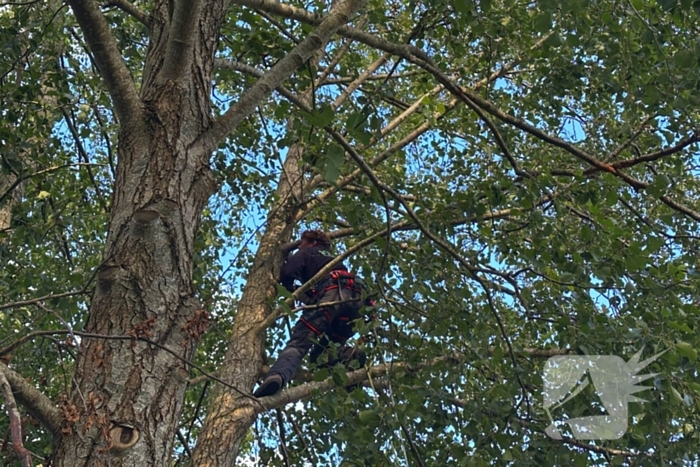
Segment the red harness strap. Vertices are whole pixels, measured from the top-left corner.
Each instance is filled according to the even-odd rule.
[[[321,332],[314,326],[305,319],[302,317],[299,319],[310,329],[317,335],[321,335]]]

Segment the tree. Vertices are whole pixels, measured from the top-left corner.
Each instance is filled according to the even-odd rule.
[[[7,410],[7,455],[28,466],[30,451],[58,466],[178,465],[215,466],[258,461],[273,465],[496,465],[691,464],[697,460],[700,387],[697,383],[698,268],[698,97],[700,51],[696,39],[700,12],[690,0],[611,2],[578,0],[525,2],[487,1],[280,3],[273,0],[189,1],[68,0],[69,9],[57,3],[6,4],[0,12],[3,34],[0,194],[0,308],[3,312],[0,381]],[[297,299],[312,283],[289,295],[277,286],[277,274],[298,233],[311,225],[330,230],[343,260],[370,282],[378,298],[378,323],[357,326],[370,339],[368,368],[347,372],[342,368],[299,373],[294,384],[278,395],[256,401],[250,393],[283,339]],[[649,368],[658,373],[646,405],[632,404],[629,432],[620,440],[588,442],[547,438],[540,371],[547,357],[577,353],[630,356],[645,345],[648,353],[671,349]],[[350,392],[338,388],[359,383],[363,386]]]

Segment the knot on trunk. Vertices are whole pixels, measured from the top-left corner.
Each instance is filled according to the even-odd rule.
[[[140,431],[133,426],[126,424],[114,424],[110,430],[110,434],[112,449],[119,450],[124,450],[130,448],[136,444],[140,438]]]

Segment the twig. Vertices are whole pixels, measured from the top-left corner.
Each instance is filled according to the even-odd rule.
[[[9,303],[0,305],[0,310],[25,306],[29,305],[33,305],[43,301],[52,299],[65,297],[77,295],[86,294],[86,288],[79,291],[67,292],[59,294],[52,294],[37,298]]]
[[[412,439],[410,434],[403,423],[400,425],[405,435],[410,447],[413,454],[416,460],[420,467],[426,467]]]
[[[393,79],[397,79],[414,76],[419,74],[426,73],[422,70],[413,70],[405,72],[390,74],[382,73],[384,74],[378,74],[367,78],[367,81],[377,81]],[[338,84],[346,84],[351,82],[355,79],[351,77],[341,78],[328,79],[323,82],[321,86],[327,85]]]
[[[295,44],[299,44],[299,39],[295,37],[292,33],[290,33],[284,25],[263,11],[255,8],[256,13],[260,14],[264,18],[274,26],[284,35]]]
[[[284,427],[284,423],[281,412],[281,408],[276,408],[276,415],[280,440],[282,451],[282,455],[284,463],[286,467],[290,467],[289,458],[286,444],[286,440]]]
[[[606,160],[610,161],[614,160],[617,156],[631,144],[635,141],[644,130],[648,128],[648,124],[656,115],[652,115],[647,117],[633,134],[632,136],[610,153]]]
[[[572,445],[589,451],[604,454],[620,456],[633,457],[641,455],[651,457],[651,454],[647,453],[639,453],[600,446],[586,444],[566,436],[562,436],[561,440],[550,439],[555,442]],[[521,418],[516,418],[517,422],[527,428],[530,428],[538,432],[543,433],[543,431],[532,426],[534,422]],[[464,400],[457,398],[452,398],[447,400],[454,405],[463,408],[467,407]],[[488,414],[494,416],[487,410],[483,410]]]
[[[300,428],[292,416],[285,412],[286,417],[290,422],[295,432],[299,438],[304,448],[304,452],[306,452],[307,458],[309,462],[309,465],[317,465],[313,460],[311,451],[302,432]]]
[[[62,165],[50,167],[36,172],[19,177],[10,185],[0,197],[0,204],[8,196],[9,196],[14,189],[20,184],[27,179],[42,175],[58,170],[65,168],[71,167],[84,166],[104,166],[104,164],[90,163],[71,163]]]
[[[176,435],[178,439],[182,445],[188,457],[191,458],[192,454],[187,441],[183,435],[181,434],[180,429],[176,430]]]

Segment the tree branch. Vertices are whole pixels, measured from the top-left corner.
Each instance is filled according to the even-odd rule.
[[[657,152],[643,155],[636,158],[615,162],[610,165],[616,168],[627,168],[641,163],[654,161],[667,156],[672,155],[681,151],[692,144],[700,142],[700,132],[696,132],[691,136],[685,139],[673,147],[667,148]],[[584,173],[594,170],[590,169]]]
[[[134,83],[118,49],[116,42],[102,13],[97,4],[94,0],[68,0],[88,44],[94,55],[96,64],[114,103],[116,113],[122,125],[127,125],[140,119],[143,114],[142,104],[135,87]]]
[[[18,177],[16,179],[0,196],[0,204],[7,197],[11,194],[12,191],[24,181],[31,178],[53,172],[61,169],[70,167],[89,166],[104,166],[104,164],[90,163],[71,163],[62,165],[51,167]]]
[[[381,153],[375,156],[370,162],[370,166],[376,166],[407,145],[414,141],[431,128],[433,120],[427,120],[403,138]],[[316,198],[304,211],[297,216],[297,220],[301,219],[318,203],[357,178],[363,171],[359,168],[337,182],[335,186],[330,188],[319,194]],[[417,109],[422,100],[426,95],[430,96],[443,90],[444,86],[440,84],[430,91],[386,126],[381,132],[382,138],[401,123]],[[514,60],[488,76],[476,82],[473,86],[474,90],[499,78],[520,64],[520,60]],[[442,113],[436,112],[432,115],[436,122],[444,118],[461,103],[460,99],[454,97],[446,106]],[[539,47],[553,34],[553,30],[536,42],[530,49],[534,50]],[[371,145],[380,139],[373,139]],[[318,180],[312,180],[311,185]]]
[[[406,72],[390,74],[385,73],[372,76],[368,77],[366,81],[394,80],[412,76],[418,75],[425,72],[422,70],[412,70]],[[339,78],[327,79],[322,83],[319,84],[319,86],[324,86],[338,84],[348,84],[356,79],[352,77],[347,77],[345,78]]]
[[[556,440],[549,438],[554,442],[575,446],[589,451],[604,454],[625,456],[628,457],[633,457],[641,455],[650,456],[648,453],[639,453],[600,446],[590,445],[563,435],[561,440]],[[516,418],[517,422],[523,426],[534,430],[535,431],[542,433],[543,431],[532,426],[532,422],[528,420],[520,418]],[[456,406],[462,408],[466,408],[466,404],[464,400],[457,398],[452,398],[447,401]],[[486,409],[485,412],[490,413]]]
[[[402,361],[379,364],[368,369],[364,368],[346,373],[347,379],[346,386],[362,383],[370,378],[375,378],[388,375],[398,370],[403,370],[407,373],[412,373],[424,368],[433,366],[443,362],[450,362],[459,363],[463,360],[463,356],[460,352],[448,355],[441,356],[415,364],[410,364]],[[331,376],[324,381],[307,383],[292,387],[272,396],[258,399],[260,403],[255,409],[257,414],[289,404],[311,396],[316,392],[326,391],[338,387]],[[564,355],[575,353],[570,349],[544,349],[524,348],[518,352],[533,358],[549,358],[553,356]],[[487,352],[492,353],[495,347],[490,347]]]
[[[59,410],[48,397],[28,382],[20,375],[11,369],[4,363],[0,362],[0,373],[7,381],[11,387],[17,401],[52,434],[56,438],[61,436],[62,417]]]
[[[165,57],[163,66],[160,72],[159,80],[164,81],[172,80],[176,81],[182,78],[188,71],[191,66],[193,58],[195,28],[199,20],[202,6],[202,0],[175,0],[174,9],[168,34],[168,42],[166,46]]]
[[[417,448],[414,443],[410,434],[407,429],[402,422],[400,425],[408,442],[411,449],[413,455],[420,467],[425,467],[425,463],[423,461]]]
[[[345,0],[343,4],[336,7],[320,24],[313,32],[283,58],[267,73],[241,96],[239,100],[224,114],[216,120],[210,129],[200,137],[198,142],[209,152],[232,131],[236,128],[239,123],[254,111],[255,107],[264,99],[299,67],[313,56],[316,51],[327,41],[336,30],[349,21],[351,16],[364,6],[366,0]]]
[[[382,39],[373,34],[367,33],[351,27],[344,26],[339,28],[335,31],[342,36],[353,39],[371,47],[402,57],[413,55],[429,60],[427,54],[418,48],[414,46],[406,44],[396,44]],[[258,9],[299,21],[311,25],[317,25],[324,21],[324,17],[290,5],[277,2],[273,0],[232,0],[231,3]]]
[[[21,425],[21,416],[14,397],[12,391],[10,384],[2,371],[0,371],[0,388],[4,398],[9,420],[9,428],[11,439],[13,449],[20,460],[23,467],[32,467],[31,453],[24,447],[22,438]]]
[[[37,304],[39,302],[51,299],[72,296],[76,295],[85,294],[87,287],[82,290],[62,293],[58,294],[52,294],[40,297],[33,299],[26,300],[13,302],[0,305],[0,311],[6,309],[19,307],[24,306]]]
[[[105,6],[113,6],[118,8],[128,14],[147,27],[149,26],[149,15],[138,8],[127,0],[108,0],[105,4]]]

